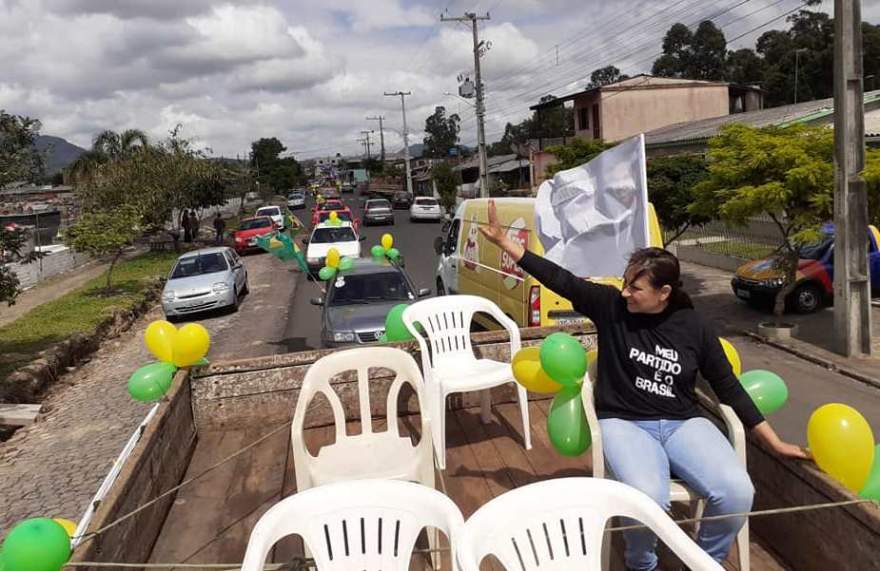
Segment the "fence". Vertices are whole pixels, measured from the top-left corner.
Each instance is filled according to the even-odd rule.
[[[732,271],[747,261],[765,257],[773,253],[780,243],[781,235],[778,229],[769,217],[757,217],[750,220],[746,226],[740,227],[731,226],[717,221],[698,227],[690,228],[673,243],[667,245],[676,251],[677,256],[682,260]],[[663,239],[666,244],[672,236],[667,232]]]

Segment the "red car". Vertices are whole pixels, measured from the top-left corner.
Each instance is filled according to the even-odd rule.
[[[270,217],[266,216],[258,216],[241,220],[239,227],[234,233],[233,239],[235,251],[240,254],[250,250],[259,249],[256,242],[257,237],[262,235],[269,234],[277,229]]]
[[[336,211],[341,220],[353,221],[353,214],[350,208],[340,200],[330,199],[332,200],[327,200],[320,206],[315,206],[312,211],[312,226],[314,226],[321,222],[325,221],[328,216],[330,211]],[[342,217],[345,213],[348,217]]]

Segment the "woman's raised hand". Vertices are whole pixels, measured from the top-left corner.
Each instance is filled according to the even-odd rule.
[[[497,245],[499,245],[505,237],[504,231],[498,222],[495,201],[490,198],[488,205],[487,224],[483,225],[484,224],[479,225],[479,230],[488,240]]]

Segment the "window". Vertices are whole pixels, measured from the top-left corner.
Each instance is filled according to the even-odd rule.
[[[339,220],[351,222],[351,217],[350,213],[343,211],[337,211],[337,217]],[[328,211],[323,211],[319,213],[319,222],[326,222],[329,218],[330,212]]]
[[[372,302],[393,301],[408,301],[414,299],[413,293],[401,273],[388,271],[378,273],[346,275],[341,288],[334,285],[328,296],[328,306],[335,306],[355,304],[367,304]]]
[[[176,265],[171,275],[170,280],[226,271],[229,268],[223,253],[217,252],[216,253],[202,254],[188,257],[180,259]]]
[[[438,206],[438,201],[433,198],[424,198],[420,197],[415,199],[415,204],[422,206]]]
[[[578,110],[578,130],[587,130],[590,128],[589,121],[589,108],[585,107],[580,107]]]
[[[309,243],[321,244],[349,241],[357,241],[357,237],[354,232],[350,227],[340,227],[338,228],[319,228],[315,230]]]
[[[592,106],[593,132],[593,138],[598,140],[601,136],[599,121],[600,116],[598,103],[594,103]]]
[[[445,246],[446,251],[448,255],[455,251],[457,244],[459,235],[460,225],[460,220],[456,218],[453,222],[448,234]]]
[[[277,207],[270,207],[266,208],[260,208],[256,213],[257,216],[277,216],[281,215],[280,209]]]
[[[249,220],[242,221],[242,222],[239,228],[241,230],[248,230],[260,228],[268,228],[272,227],[272,223],[270,219],[262,217],[264,218],[257,218]]]

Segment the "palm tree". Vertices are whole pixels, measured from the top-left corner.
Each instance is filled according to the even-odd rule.
[[[134,154],[150,147],[149,140],[145,132],[139,129],[128,129],[120,133],[110,130],[106,130],[100,133],[94,140],[91,150],[84,153],[66,169],[66,175],[72,182],[83,182],[94,177],[103,165],[126,159]]]

